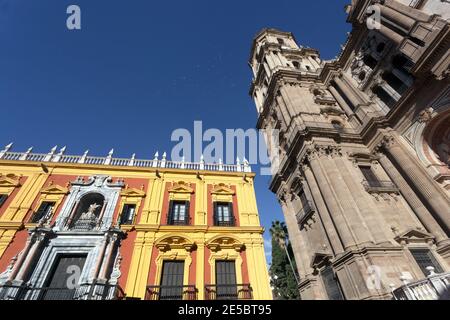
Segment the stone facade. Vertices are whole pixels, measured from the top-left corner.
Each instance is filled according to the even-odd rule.
[[[287,223],[300,277],[299,289],[303,299],[392,299],[392,289],[402,285],[400,278],[407,282],[426,278],[423,264],[429,263],[443,272],[450,272],[450,68],[450,3],[439,1],[353,0],[345,9],[353,28],[339,56],[329,61],[322,61],[317,50],[299,46],[291,33],[272,29],[262,30],[254,39],[250,60],[253,76],[250,95],[254,98],[259,117],[256,126],[276,132],[279,147],[269,146],[271,157],[279,156],[279,166],[274,170],[270,188],[278,197]],[[367,26],[368,11],[380,12],[381,24],[374,29]]]

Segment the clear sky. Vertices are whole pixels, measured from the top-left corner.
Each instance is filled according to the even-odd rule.
[[[193,129],[194,120],[202,120],[204,129],[255,128],[257,117],[255,107],[248,93],[252,74],[247,64],[252,38],[264,26],[294,32],[299,44],[319,49],[323,59],[331,59],[337,55],[350,27],[345,21],[344,5],[350,0],[242,0],[212,1],[203,0],[177,1],[121,0],[0,0],[0,106],[1,110],[0,145],[14,141],[14,151],[23,151],[32,145],[35,152],[48,152],[51,147],[67,145],[67,154],[80,154],[89,149],[92,155],[104,156],[113,147],[117,157],[128,157],[135,152],[138,158],[152,158],[156,150],[170,152],[175,143],[170,140],[172,131],[178,128]],[[267,230],[265,237],[269,239],[268,230],[273,219],[283,219],[280,208],[274,196],[268,189],[269,176],[258,176],[255,187],[262,221]],[[81,30],[69,31],[66,27],[66,7],[76,3],[81,9]]]

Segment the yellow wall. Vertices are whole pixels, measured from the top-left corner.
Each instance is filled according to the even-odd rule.
[[[199,299],[204,298],[205,273],[211,272],[211,283],[214,279],[214,259],[236,259],[237,263],[242,264],[240,250],[245,254],[248,267],[248,275],[255,299],[271,299],[271,294],[262,238],[263,229],[260,225],[253,184],[254,174],[248,173],[241,173],[177,170],[128,167],[116,167],[96,165],[45,163],[47,173],[39,163],[24,161],[0,161],[0,190],[10,190],[18,188],[12,201],[0,218],[0,259],[17,231],[26,225],[25,216],[31,210],[35,210],[33,203],[43,197],[41,191],[47,187],[46,183],[51,175],[86,176],[102,174],[123,178],[127,184],[127,179],[139,178],[147,181],[146,195],[124,195],[117,205],[121,206],[128,202],[136,203],[142,212],[134,226],[128,226],[127,231],[136,233],[125,289],[127,296],[144,298],[151,270],[158,271],[152,284],[157,284],[163,259],[182,259],[195,265],[195,284],[199,292]],[[207,225],[208,204],[208,194],[207,185],[220,185],[234,188],[239,209],[240,227],[216,227]],[[195,208],[190,226],[166,226],[164,219],[164,199],[166,184],[175,185],[180,181],[194,189]],[[13,188],[1,180],[8,174],[27,177],[23,184]],[[171,196],[176,198],[186,196],[185,190],[171,192]],[[237,278],[239,283],[247,270],[237,269]],[[224,198],[231,197],[226,191],[221,190],[215,197]],[[208,248],[214,248],[218,251],[207,257]],[[156,246],[155,251],[156,259],[151,259],[152,249]],[[191,257],[191,251],[195,251],[195,262]],[[185,274],[187,284],[190,275]],[[61,200],[63,196],[60,191],[61,196],[56,200]]]

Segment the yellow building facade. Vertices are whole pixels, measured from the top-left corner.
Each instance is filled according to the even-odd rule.
[[[18,153],[10,151],[7,146],[0,154],[0,299],[100,299],[130,298],[151,300],[166,299],[272,299],[264,250],[263,229],[260,224],[253,183],[255,177],[247,162],[235,165],[175,162],[166,160],[165,155],[160,159],[146,160],[112,158],[112,153],[105,157],[75,156],[65,155],[63,148],[58,154],[54,148],[49,154]],[[68,267],[78,269],[77,288],[65,288],[63,284],[68,282]]]

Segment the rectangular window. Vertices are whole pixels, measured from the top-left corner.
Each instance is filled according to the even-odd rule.
[[[125,204],[123,207],[123,209],[120,218],[120,224],[123,225],[129,225],[133,224],[134,220],[136,205],[132,204]]]
[[[43,218],[50,214],[53,209],[55,205],[55,202],[49,202],[46,201],[42,202],[38,209],[34,214],[32,217],[30,222],[33,223],[37,223]]]
[[[161,278],[159,300],[181,300],[183,297],[184,271],[184,261],[164,261],[162,273]]]
[[[214,225],[219,226],[234,226],[235,224],[233,213],[232,204],[231,202],[215,202],[214,205]]]
[[[188,225],[189,223],[189,201],[171,201],[169,207],[168,225]]]
[[[216,261],[215,265],[216,267],[216,299],[220,300],[221,299],[238,299],[237,290],[236,275],[235,264],[235,260],[227,260],[225,261]]]
[[[371,188],[372,187],[380,187],[381,185],[381,184],[378,178],[375,174],[370,166],[360,166],[360,169],[365,179]]]
[[[338,281],[331,266],[327,266],[321,271],[321,275],[324,286],[328,296],[329,300],[344,300],[344,298]]]
[[[4,194],[0,194],[0,206],[1,208],[3,204],[4,204],[8,197],[8,195]]]
[[[45,288],[41,290],[38,300],[73,300],[77,291],[76,287],[70,288],[66,285],[72,281],[71,277],[73,277],[72,272],[70,272],[71,268],[75,268],[82,271],[87,257],[86,255],[82,255],[62,254],[57,257],[51,270],[49,273],[46,283]],[[78,281],[73,284],[77,285]]]
[[[303,208],[307,208],[310,207],[310,204],[305,193],[304,189],[301,189],[298,193],[298,195],[299,197]]]
[[[429,249],[410,249],[410,251],[425,276],[428,276],[430,272],[426,269],[426,268],[430,266],[435,268],[435,272],[438,273],[443,273],[443,270]]]

